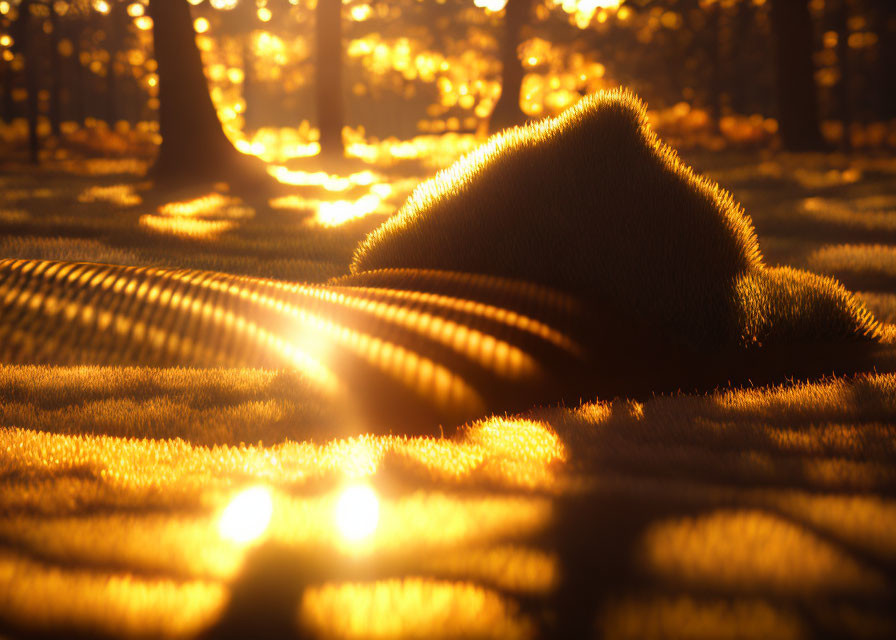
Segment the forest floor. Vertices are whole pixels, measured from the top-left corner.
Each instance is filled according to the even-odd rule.
[[[801,382],[774,388],[722,389],[710,394],[661,396],[642,402],[586,398],[577,406],[549,407],[475,422],[448,439],[390,436],[331,439],[319,427],[327,411],[300,373],[280,370],[0,366],[0,635],[110,637],[261,637],[266,634],[348,638],[446,637],[773,638],[896,637],[896,375],[881,373]],[[145,191],[143,160],[121,158],[50,161],[40,170],[12,162],[0,166],[0,258],[43,259],[212,270],[296,282],[322,283],[346,272],[354,246],[404,200],[423,174],[373,168],[341,177],[293,171],[280,176],[298,184],[291,194],[272,199],[237,198],[222,184],[171,194]],[[896,159],[889,157],[726,152],[684,154],[686,160],[733,192],[754,220],[766,261],[833,275],[858,294],[881,322],[896,323]]]

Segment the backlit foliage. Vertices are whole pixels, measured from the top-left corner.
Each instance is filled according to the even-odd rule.
[[[612,0],[539,0],[518,51],[526,71],[519,105],[531,117],[555,115],[589,93],[623,84],[635,87],[654,107],[653,121],[673,145],[718,149],[731,145],[773,145],[777,131],[769,57],[769,3],[763,0],[704,1],[690,5]],[[428,158],[426,136],[470,136],[482,131],[501,92],[501,67],[497,55],[505,3],[466,0],[385,2],[356,0],[345,3],[348,123],[343,135],[356,146],[348,152],[358,157],[397,158]],[[252,0],[214,0],[193,3],[194,24],[214,102],[229,137],[240,150],[275,162],[319,152],[313,109],[313,1],[259,3]],[[60,62],[53,68],[46,54],[38,62],[45,77],[62,77],[59,91],[49,81],[41,86],[38,99],[40,136],[50,135],[53,104],[59,103],[65,141],[97,147],[97,121],[109,122],[103,146],[122,146],[136,137],[149,155],[157,142],[158,77],[151,46],[152,23],[144,2],[61,0],[52,4],[59,18],[55,28],[47,4],[32,2],[32,37],[40,40],[38,48],[57,47]],[[834,107],[842,78],[838,41],[845,37],[853,58],[853,90],[863,96],[871,92],[876,67],[885,55],[876,13],[854,5],[844,34],[827,27],[831,3],[813,2],[813,19],[824,27],[816,44],[817,79],[825,105],[823,132],[832,141],[847,135],[854,147],[893,146],[896,134],[892,121],[862,116],[845,129]],[[0,4],[0,63],[12,79],[0,129],[0,138],[22,146],[27,135],[23,48],[15,26],[20,2],[13,0]],[[726,78],[750,75],[749,87],[713,85],[712,74]],[[713,36],[709,16],[718,9],[722,15]],[[685,61],[669,68],[668,59]]]

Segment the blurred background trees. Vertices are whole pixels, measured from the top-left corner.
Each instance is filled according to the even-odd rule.
[[[231,146],[269,161],[312,155],[373,159],[386,145],[393,156],[419,154],[415,139],[448,135],[450,141],[558,112],[586,93],[621,84],[631,87],[649,102],[655,124],[673,144],[714,149],[741,145],[780,146],[794,150],[896,147],[896,91],[893,80],[896,57],[896,3],[889,0],[509,0],[188,0],[194,39],[208,84],[202,99],[196,93],[167,118],[160,55],[153,52],[153,29],[162,28],[146,0],[0,0],[0,115],[3,139],[20,141],[22,151],[37,160],[41,143],[49,154],[63,144],[89,150],[152,151],[167,130],[209,141],[215,136],[189,123],[192,111],[214,106],[215,120]],[[182,47],[174,55],[179,72],[196,66]],[[220,142],[201,144],[219,150]],[[169,118],[183,119],[175,129]]]

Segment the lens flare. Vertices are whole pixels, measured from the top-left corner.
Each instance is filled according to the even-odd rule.
[[[262,535],[268,527],[273,509],[272,499],[269,490],[264,487],[252,487],[241,492],[235,496],[224,510],[219,521],[219,532],[222,538],[238,543],[247,543],[256,539]]]
[[[344,539],[350,542],[359,542],[371,536],[377,527],[379,516],[379,501],[375,491],[367,485],[355,485],[347,488],[343,491],[338,500],[335,511],[335,516],[337,528]]]

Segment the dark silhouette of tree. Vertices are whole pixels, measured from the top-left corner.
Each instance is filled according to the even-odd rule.
[[[879,117],[884,120],[890,120],[896,118],[896,80],[894,80],[894,69],[896,69],[896,2],[885,0],[877,3],[874,12],[874,21],[877,38],[877,71],[876,75],[878,110]]]
[[[126,3],[111,1],[109,13],[104,20],[106,24],[105,32],[105,40],[108,56],[108,60],[106,80],[106,98],[105,119],[111,129],[116,123],[120,119],[119,96],[118,60],[125,43],[125,37],[128,21],[126,10]]]
[[[82,124],[86,117],[85,69],[81,61],[84,35],[88,20],[88,13],[75,12],[75,6],[71,5],[66,15],[63,28],[63,32],[72,44],[72,51],[65,74],[68,80],[68,108],[71,119]]]
[[[342,138],[342,130],[344,123],[343,86],[342,5],[341,0],[318,0],[316,10],[316,101],[318,124],[320,134],[321,160],[327,162],[344,158],[344,144]]]
[[[725,88],[724,83],[725,52],[722,42],[722,34],[723,20],[721,2],[715,2],[708,9],[706,56],[709,61],[710,74],[709,83],[709,107],[714,127],[719,128],[720,121],[723,116]]]
[[[770,13],[775,56],[779,132],[783,146],[790,150],[824,150],[825,144],[820,132],[818,100],[814,76],[812,23],[808,0],[772,0]]]
[[[211,180],[223,180],[237,186],[273,185],[274,181],[266,173],[263,163],[256,158],[242,154],[235,149],[225,134],[210,97],[200,54],[195,42],[195,35],[190,8],[186,0],[149,0],[149,13],[153,21],[153,42],[159,82],[159,129],[162,139],[157,160],[151,172],[157,184],[181,184]]]
[[[58,139],[61,135],[62,105],[62,72],[59,48],[60,22],[54,1],[48,3],[50,25],[49,42],[50,83],[49,100],[49,108],[48,113],[52,135]]]
[[[39,65],[40,57],[37,53],[32,24],[32,0],[23,0],[18,8],[18,14],[11,28],[14,44],[14,52],[21,53],[24,64],[22,71],[24,78],[27,95],[26,102],[26,111],[29,135],[29,157],[32,163],[39,163],[40,141],[38,131],[38,117]]]
[[[0,76],[0,110],[0,121],[7,123],[11,123],[15,117],[16,111],[13,95],[16,74],[13,65],[12,61],[3,60],[0,64],[2,67],[2,76]],[[4,20],[2,24],[5,30],[10,31],[10,21]]]
[[[838,37],[837,44],[837,57],[839,69],[839,81],[837,85],[837,97],[839,116],[842,123],[843,131],[841,139],[841,146],[845,152],[851,149],[851,140],[850,131],[853,120],[851,97],[852,84],[849,45],[849,7],[848,0],[840,0],[834,9],[833,19]]]
[[[743,0],[737,4],[732,17],[731,48],[731,70],[727,82],[732,110],[741,114],[761,112],[765,106],[765,81],[770,65],[768,57],[767,34],[760,29],[757,20],[758,8],[749,0]],[[744,46],[749,43],[757,46]]]
[[[500,46],[500,57],[502,65],[502,89],[500,97],[493,110],[489,123],[489,130],[494,131],[524,123],[527,117],[520,108],[520,96],[524,74],[523,66],[518,53],[523,28],[528,22],[531,16],[533,0],[508,0],[505,10],[504,26]]]

